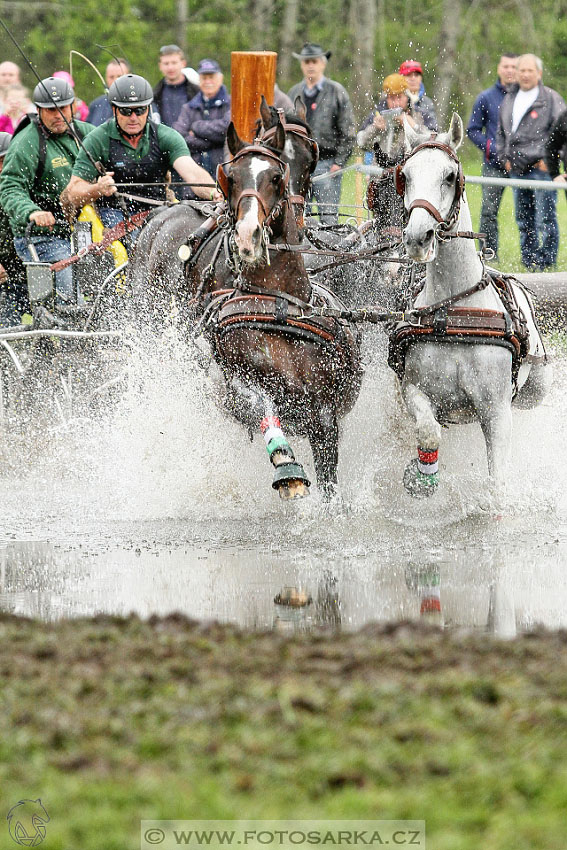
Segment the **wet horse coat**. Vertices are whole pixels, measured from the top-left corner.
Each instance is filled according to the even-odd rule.
[[[519,405],[532,406],[540,401],[546,391],[550,375],[529,295],[519,284],[511,283],[510,292],[529,335],[529,344],[517,363],[513,362],[514,336],[521,336],[495,285],[485,280],[483,264],[469,235],[472,229],[460,164],[455,153],[463,138],[462,120],[455,113],[448,133],[435,138],[417,133],[406,123],[407,159],[398,172],[398,188],[403,194],[409,217],[404,239],[409,256],[416,261],[427,263],[426,283],[415,300],[415,335],[404,356],[402,391],[408,410],[417,423],[418,457],[406,470],[404,484],[413,495],[429,495],[438,483],[437,458],[441,432],[440,421],[459,422],[478,421],[485,437],[489,474],[497,484],[503,484],[511,435],[511,406],[515,388]],[[473,331],[458,333],[459,322]],[[452,325],[456,332],[451,335],[446,329]],[[505,331],[495,330],[503,324]]]

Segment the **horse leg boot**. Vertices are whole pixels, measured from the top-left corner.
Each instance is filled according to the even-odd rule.
[[[416,420],[418,444],[418,458],[411,461],[404,471],[403,483],[406,490],[417,499],[431,496],[438,486],[438,451],[440,440],[441,428],[435,417],[433,409],[427,396],[412,384],[406,384],[402,391],[409,413]]]
[[[329,408],[325,408],[315,412],[316,416],[315,420],[308,429],[308,435],[314,460],[318,486],[324,499],[328,500],[337,494],[338,486],[337,468],[338,464],[338,444],[339,440],[337,419],[335,411]]]
[[[282,499],[289,500],[302,498],[308,495],[310,483],[301,464],[296,461],[293,451],[282,430],[280,420],[271,410],[267,410],[260,423],[260,428],[264,437],[268,454],[275,469],[274,479],[271,486],[277,490]]]

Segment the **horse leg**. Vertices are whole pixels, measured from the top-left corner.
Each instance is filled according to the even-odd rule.
[[[480,422],[486,445],[489,476],[499,488],[504,483],[506,466],[508,458],[512,426],[512,415],[509,403],[494,403],[487,411],[487,416],[480,414]]]
[[[296,461],[293,451],[281,428],[281,424],[270,399],[260,390],[233,376],[228,383],[225,404],[226,408],[251,430],[259,426],[265,441],[268,454],[275,471],[272,487],[278,491],[281,498],[288,500],[308,496],[310,483],[301,464]]]
[[[426,395],[413,384],[405,384],[402,389],[402,393],[409,412],[415,420],[417,428],[418,448],[418,457],[410,462],[404,471],[403,482],[405,488],[413,497],[422,498],[432,495],[438,485],[438,450],[440,441],[441,427],[437,421],[430,401]]]
[[[264,437],[268,454],[275,469],[274,479],[271,486],[277,490],[281,498],[287,500],[302,498],[308,495],[310,483],[301,464],[296,461],[293,451],[283,432],[279,418],[268,408],[260,423],[260,428]]]
[[[338,424],[335,410],[327,407],[319,411],[308,429],[308,436],[313,455],[318,487],[321,491],[324,499],[329,499],[336,495],[338,486],[337,470],[338,464]]]

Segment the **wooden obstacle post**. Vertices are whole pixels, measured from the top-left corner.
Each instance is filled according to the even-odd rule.
[[[260,115],[261,95],[265,96],[268,103],[273,105],[274,88],[276,76],[277,53],[270,51],[256,51],[244,52],[236,51],[231,53],[231,117],[240,138],[247,142],[253,141],[255,124]]]

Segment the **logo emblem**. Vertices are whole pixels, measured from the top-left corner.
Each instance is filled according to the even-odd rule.
[[[50,818],[39,797],[37,800],[22,800],[10,809],[7,815],[10,836],[17,845],[28,847],[39,846],[44,840],[46,836],[45,824],[49,822]]]

